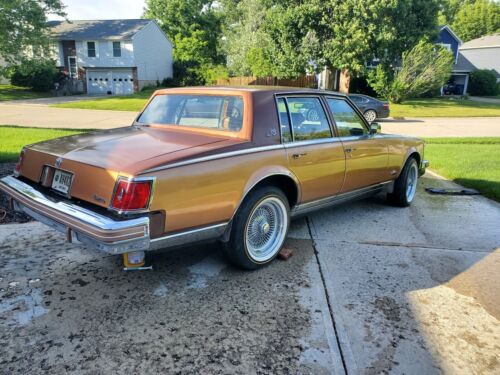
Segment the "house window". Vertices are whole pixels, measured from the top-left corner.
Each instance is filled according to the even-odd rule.
[[[96,46],[95,42],[87,42],[87,49],[88,57],[96,57]]]
[[[119,42],[113,42],[113,56],[116,57],[121,57],[121,43]]]

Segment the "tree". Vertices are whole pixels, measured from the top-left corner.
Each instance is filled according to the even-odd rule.
[[[205,70],[218,70],[218,65],[226,61],[219,45],[221,33],[221,14],[219,2],[212,0],[146,0],[146,6],[145,17],[157,19],[163,30],[174,44],[174,58],[177,64],[173,66],[180,68],[176,71],[191,74],[185,82],[201,84],[205,83],[204,77],[208,74]],[[186,77],[178,77],[184,79]]]
[[[236,24],[241,34],[252,40],[247,50],[244,46],[238,49],[238,61],[253,73],[263,71],[279,77],[292,77],[307,72],[322,70],[325,66],[331,69],[342,69],[346,72],[364,72],[366,64],[374,57],[381,58],[388,66],[400,58],[402,52],[414,45],[424,36],[437,33],[437,24],[438,0],[415,1],[411,0],[375,0],[371,1],[359,0],[251,0],[253,9],[259,9],[254,19],[248,13],[242,12],[242,17],[231,23]],[[261,49],[257,54],[248,52],[256,45]],[[228,62],[233,60],[232,50],[228,48]],[[232,29],[228,27],[226,37],[230,40]]]
[[[0,3],[0,56],[6,61],[10,63],[21,60],[21,59],[31,47],[34,51],[45,49],[49,43],[47,21],[47,15],[54,14],[61,16],[65,15],[61,0],[2,0]]]
[[[399,103],[408,98],[416,97],[426,92],[438,89],[445,84],[451,75],[454,58],[452,52],[440,46],[437,46],[427,41],[422,40],[414,47],[403,54],[401,68],[397,69],[392,75],[380,66],[369,74],[369,81],[378,94],[389,99],[395,103]]]
[[[451,26],[452,28],[463,41],[467,41],[500,31],[500,3],[488,0],[477,0],[473,1],[465,1],[456,13]]]

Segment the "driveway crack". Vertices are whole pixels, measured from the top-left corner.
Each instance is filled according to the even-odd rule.
[[[332,307],[330,301],[330,297],[327,289],[324,275],[322,267],[319,258],[315,240],[312,233],[309,217],[306,217],[307,228],[312,241],[312,244],[315,257],[319,270],[320,276],[322,283],[330,316],[332,323],[335,335],[335,337],[339,351],[342,363],[343,368],[346,375],[348,375],[348,372],[338,332],[336,322],[334,316]]]

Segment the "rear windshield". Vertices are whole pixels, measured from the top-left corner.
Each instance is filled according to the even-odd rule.
[[[138,123],[149,124],[160,124],[207,128],[219,130],[232,131],[237,131],[241,130],[243,122],[243,101],[241,96],[193,95],[166,94],[155,96],[138,119]]]

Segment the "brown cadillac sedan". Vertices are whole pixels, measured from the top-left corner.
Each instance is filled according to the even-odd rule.
[[[369,125],[353,103],[344,95],[325,91],[278,88],[213,88],[165,89],[156,92],[131,126],[56,139],[27,146],[23,149],[13,175],[0,179],[0,189],[10,196],[14,208],[66,234],[67,238],[112,254],[141,255],[145,251],[168,248],[206,240],[221,240],[230,260],[241,267],[253,269],[273,261],[285,241],[291,218],[318,209],[385,191],[390,202],[398,206],[408,206],[414,199],[419,175],[423,174],[428,163],[424,159],[424,144],[422,140],[380,133],[378,124]]]

